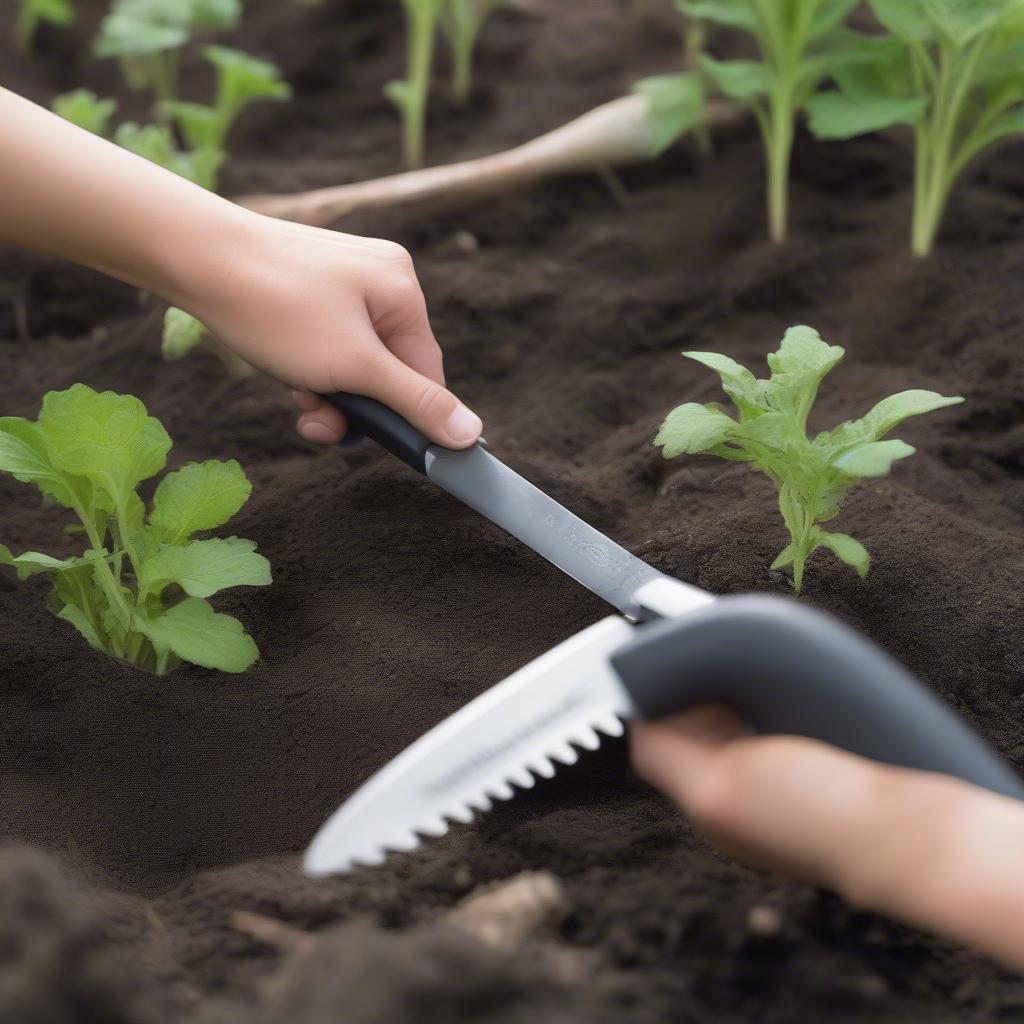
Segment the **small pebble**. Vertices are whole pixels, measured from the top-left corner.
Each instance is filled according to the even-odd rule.
[[[857,986],[859,991],[864,997],[874,999],[880,998],[888,992],[889,988],[888,984],[884,977],[876,974],[870,974],[862,977],[859,981]]]
[[[455,247],[461,252],[465,254],[472,254],[477,252],[480,247],[478,239],[468,231],[460,230],[454,235],[453,240]]]
[[[777,935],[782,927],[782,916],[778,909],[764,904],[757,904],[750,907],[747,914],[747,927],[750,933],[761,938],[768,938]]]

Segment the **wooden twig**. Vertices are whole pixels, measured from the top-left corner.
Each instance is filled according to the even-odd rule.
[[[239,910],[232,913],[229,920],[232,927],[238,932],[281,952],[304,951],[316,943],[316,937],[282,921],[249,911]]]

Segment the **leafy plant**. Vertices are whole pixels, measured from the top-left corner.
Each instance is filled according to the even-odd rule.
[[[215,338],[199,320],[190,314],[176,307],[169,307],[165,314],[162,335],[162,353],[165,361],[175,361],[184,357],[197,348],[205,347],[218,357],[231,375],[239,378],[249,376],[253,371],[252,366]]]
[[[406,74],[405,80],[389,82],[385,87],[385,94],[397,108],[402,118],[402,136],[403,162],[409,170],[422,166],[424,159],[425,124],[436,33],[445,0],[401,0],[406,14],[407,36]]]
[[[234,537],[192,539],[229,521],[247,500],[252,488],[237,461],[190,463],[161,478],[148,513],[135,488],[164,468],[172,440],[136,397],[96,391],[79,383],[64,391],[47,393],[37,422],[17,417],[0,417],[0,468],[22,482],[35,484],[47,499],[77,515],[88,546],[81,555],[61,559],[32,550],[16,556],[0,545],[0,563],[14,567],[20,580],[41,573],[51,580],[50,606],[57,616],[73,625],[91,646],[146,670],[162,675],[185,661],[229,672],[242,672],[258,658],[257,647],[236,618],[216,612],[206,599],[227,587],[269,585],[271,567],[252,542]]]
[[[75,14],[71,0],[19,0],[19,4],[14,33],[16,45],[23,52],[29,52],[39,26],[44,23],[66,28],[74,22]]]
[[[931,391],[911,390],[884,399],[861,418],[808,438],[807,419],[822,379],[844,356],[844,349],[824,343],[814,329],[800,326],[788,329],[778,351],[767,357],[772,376],[767,380],[757,380],[751,372],[727,356],[708,352],[683,353],[719,374],[724,389],[739,411],[736,420],[715,403],[682,405],[669,413],[655,440],[665,458],[702,453],[749,464],[772,480],[779,492],[779,508],[792,540],[773,562],[772,569],[792,568],[796,590],[801,589],[805,564],[814,551],[823,546],[864,577],[869,569],[870,556],[861,544],[848,534],[827,532],[818,525],[835,519],[847,492],[863,480],[888,474],[894,462],[915,453],[911,446],[899,440],[880,440],[905,419],[962,402],[962,397],[945,397]]]
[[[465,106],[471,94],[472,85],[473,56],[479,34],[485,22],[503,0],[447,0],[441,22],[442,28],[448,40],[452,56],[452,69],[451,90],[453,102],[460,107]]]
[[[820,138],[846,138],[899,124],[912,126],[915,137],[915,175],[912,248],[918,257],[930,253],[956,179],[974,158],[1003,139],[1024,133],[1024,2],[1016,0],[870,0],[875,16],[892,35],[861,43],[865,60],[830,70],[839,90],[817,95],[810,103],[810,128]]]
[[[215,67],[217,78],[215,102],[211,105],[171,101],[159,105],[158,110],[163,116],[176,122],[187,148],[180,148],[171,123],[141,125],[135,122],[125,122],[116,129],[113,139],[121,146],[210,190],[216,190],[221,167],[227,156],[227,137],[234,122],[248,104],[259,99],[285,99],[291,95],[290,87],[282,81],[274,64],[225,47],[208,46],[202,54]],[[85,89],[55,98],[53,110],[74,123],[105,137],[116,103],[112,100],[100,99]]]
[[[108,132],[110,121],[117,107],[117,101],[112,99],[102,99],[88,89],[79,89],[56,97],[53,102],[54,112],[74,124],[96,135],[105,136]]]
[[[237,26],[241,13],[241,0],[114,0],[110,11],[103,21],[93,47],[96,57],[118,59],[128,85],[134,89],[151,88],[160,101],[168,102],[177,99],[180,52],[200,30],[233,28]]]
[[[721,61],[702,53],[699,64],[722,95],[751,108],[757,118],[764,144],[766,159],[768,218],[771,238],[780,244],[786,238],[788,222],[788,182],[797,115],[833,68],[860,55],[850,38],[858,38],[840,27],[858,0],[675,0],[676,6],[687,18],[719,24],[751,34],[757,42],[761,59]]]

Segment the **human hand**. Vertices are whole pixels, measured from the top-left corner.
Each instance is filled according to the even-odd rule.
[[[300,412],[297,429],[309,441],[329,444],[340,440],[347,428],[343,415],[317,395],[342,390],[368,395],[393,408],[434,441],[448,448],[465,448],[479,439],[482,421],[446,389],[441,351],[431,331],[425,300],[408,253],[396,243],[319,229],[246,213],[240,216],[236,250],[242,257],[236,262],[221,264],[196,292],[189,309],[229,348],[256,367],[291,386]]]
[[[660,722],[636,723],[631,731],[633,764],[640,775],[675,801],[694,824],[728,854],[752,864],[834,890],[851,903],[969,944],[1018,969],[1024,969],[1024,880],[1019,865],[1024,843],[1024,804],[946,776],[885,766],[806,738],[790,736],[753,736],[728,708],[708,706]]]

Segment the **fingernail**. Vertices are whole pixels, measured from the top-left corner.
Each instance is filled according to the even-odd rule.
[[[321,422],[315,420],[306,422],[301,428],[300,432],[303,438],[311,443],[324,444],[331,444],[335,443],[337,439],[336,435],[328,426]]]
[[[449,417],[445,425],[445,431],[452,440],[461,443],[475,440],[479,435],[482,429],[482,422],[480,418],[461,403],[459,403]]]

